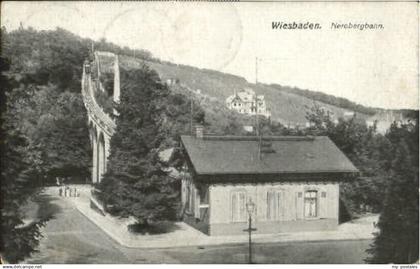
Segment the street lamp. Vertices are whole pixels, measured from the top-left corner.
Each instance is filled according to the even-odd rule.
[[[248,232],[249,238],[249,264],[252,264],[252,244],[251,237],[252,231],[256,231],[257,230],[256,228],[252,228],[252,215],[254,211],[255,207],[255,203],[251,200],[253,199],[249,199],[249,200],[246,204],[246,209],[248,213],[249,218],[248,219],[248,225],[249,223],[248,229],[243,230],[247,232]]]

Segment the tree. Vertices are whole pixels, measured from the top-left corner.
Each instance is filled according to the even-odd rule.
[[[80,81],[83,60],[88,54],[88,42],[62,29],[58,29],[54,31],[36,31],[30,28],[17,30],[9,33],[2,29],[2,53],[12,60],[10,72],[16,79],[16,85],[13,92],[17,97],[12,109],[16,120],[15,124],[27,141],[26,154],[27,161],[30,166],[32,179],[43,180],[47,177],[51,178],[57,176],[83,178],[89,174],[90,154],[86,113],[80,91]]]
[[[90,153],[89,137],[87,127],[87,114],[84,107],[81,95],[66,91],[61,93],[52,86],[36,86],[34,90],[28,97],[26,102],[21,102],[14,107],[13,112],[16,116],[16,124],[25,136],[28,142],[28,156],[32,171],[40,178],[46,177],[52,179],[57,176],[62,177],[85,178],[89,173],[88,169],[91,158]],[[26,89],[20,89],[22,92]]]
[[[12,109],[22,96],[19,96],[19,92],[13,91],[13,81],[2,73],[9,69],[9,64],[4,58],[0,58],[0,84],[2,85],[1,98],[2,102],[1,113],[2,138],[0,142],[2,156],[1,161],[1,186],[2,190],[1,201],[1,240],[0,249],[6,260],[12,263],[16,263],[29,255],[34,251],[40,237],[39,229],[43,222],[36,222],[23,227],[23,215],[18,209],[27,202],[28,198],[36,194],[37,190],[31,182],[28,171],[29,165],[26,161],[25,153],[27,141],[16,126],[16,119],[15,114],[11,113]]]
[[[357,214],[369,208],[375,212],[380,212],[383,205],[383,199],[389,176],[387,165],[389,165],[390,147],[389,139],[380,134],[376,134],[376,126],[368,127],[365,122],[356,115],[352,119],[345,120],[341,118],[334,124],[329,113],[316,104],[307,115],[308,120],[312,123],[312,126],[306,130],[306,134],[315,135],[327,135],[360,171],[360,176],[350,181],[340,183],[340,196],[346,209],[350,215]]]
[[[158,221],[175,219],[178,206],[179,194],[176,187],[177,183],[173,178],[169,177],[165,171],[165,165],[159,160],[158,153],[161,148],[170,145],[175,137],[188,125],[189,119],[185,112],[180,114],[180,109],[189,107],[189,103],[177,95],[171,95],[166,85],[161,83],[156,73],[145,66],[141,69],[128,71],[121,69],[121,99],[120,104],[116,106],[119,115],[116,119],[117,130],[111,139],[111,149],[107,169],[103,179],[99,186],[103,193],[102,198],[106,204],[113,204],[112,213],[122,216],[134,216],[140,224],[146,225]],[[178,118],[180,122],[173,121]]]
[[[419,209],[418,205],[419,201],[419,195],[418,190],[419,186],[418,175],[419,171],[418,166],[418,118],[415,124],[404,125],[400,127],[396,124],[393,125],[387,135],[393,143],[393,158],[390,171],[391,175],[391,179],[386,191],[384,206],[378,224],[379,232],[375,234],[375,240],[368,252],[372,255],[366,260],[370,263],[413,263],[417,261],[419,257]]]

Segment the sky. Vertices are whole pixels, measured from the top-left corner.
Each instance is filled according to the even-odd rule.
[[[256,57],[258,64],[258,82],[273,83],[312,90],[347,98],[352,101],[369,106],[387,108],[405,108],[418,109],[418,62],[419,24],[417,2],[347,2],[249,2],[245,3],[193,2],[112,2],[1,2],[1,24],[9,31],[18,28],[20,24],[40,30],[46,30],[61,27],[81,36],[98,40],[102,38],[119,45],[148,50],[156,57],[176,63],[217,70],[245,77],[249,82],[256,82]],[[290,23],[320,23],[322,30],[272,30],[272,21]],[[331,23],[357,23],[382,24],[384,28],[379,30],[331,29]]]

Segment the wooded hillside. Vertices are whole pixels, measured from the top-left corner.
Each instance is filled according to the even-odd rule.
[[[343,117],[345,112],[353,111],[350,106],[340,107],[329,103],[325,103],[318,99],[312,99],[302,95],[296,94],[287,90],[289,88],[262,84],[257,84],[248,83],[245,79],[241,77],[212,70],[202,69],[189,66],[172,64],[173,63],[150,61],[145,61],[128,57],[121,57],[120,63],[123,68],[138,68],[144,62],[157,72],[163,81],[171,80],[179,82],[179,84],[191,90],[214,98],[224,104],[227,97],[233,94],[236,89],[238,91],[245,88],[251,88],[258,94],[263,94],[272,113],[272,119],[286,125],[295,125],[299,124],[304,126],[307,121],[306,114],[314,104],[315,102],[334,113],[335,118]],[[365,110],[359,109],[357,110],[359,117],[364,118],[369,116],[363,112],[370,111],[367,107]],[[339,104],[338,100],[335,104]]]

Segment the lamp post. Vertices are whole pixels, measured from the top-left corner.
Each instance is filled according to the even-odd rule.
[[[251,237],[252,231],[256,231],[257,230],[256,228],[252,228],[252,215],[254,211],[255,207],[255,203],[250,199],[249,200],[246,204],[246,209],[248,213],[249,218],[248,219],[248,225],[249,223],[248,229],[243,230],[246,232],[248,232],[249,238],[249,254],[248,259],[249,257],[249,264],[252,264],[252,242]]]

